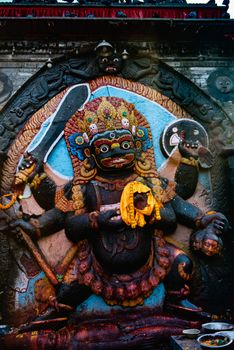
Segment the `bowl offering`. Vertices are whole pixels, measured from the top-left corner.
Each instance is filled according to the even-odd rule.
[[[229,330],[233,330],[234,326],[234,325],[228,323],[220,322],[212,322],[203,324],[202,323],[202,327],[205,331],[210,332],[215,332]]]
[[[200,330],[198,329],[186,329],[182,331],[182,334],[188,338],[195,338],[200,334]]]
[[[202,348],[214,349],[218,349],[227,347],[231,344],[233,340],[228,336],[226,335],[208,334],[204,334],[197,338],[198,343],[202,346]]]
[[[8,325],[2,325],[4,324],[0,325],[0,336],[2,336],[9,333],[11,330],[10,326]]]
[[[234,331],[233,330],[231,331],[220,331],[214,334],[219,335],[220,335],[220,334],[225,336],[229,336],[233,341],[234,339]]]

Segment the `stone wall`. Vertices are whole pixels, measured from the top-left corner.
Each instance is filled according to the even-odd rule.
[[[224,56],[222,52],[214,57],[206,53],[202,54],[198,52],[196,56],[187,56],[176,54],[166,55],[156,50],[151,50],[150,54],[160,59],[194,83],[206,93],[218,101],[234,122],[234,57]],[[45,65],[48,64],[48,60],[59,57],[70,52],[70,46],[75,43],[68,43],[65,48],[59,52],[58,50],[44,49],[42,53],[36,52],[34,46],[28,47],[28,52],[21,53],[11,48],[0,51],[0,108],[2,109],[7,102],[21,87],[25,83]],[[222,88],[217,89],[215,82],[219,76],[222,81],[220,83],[226,85]]]
[[[179,61],[165,59],[165,63],[167,63],[176,70],[182,74],[194,83],[206,93],[219,102],[222,107],[227,113],[232,121],[234,122],[234,97],[232,84],[234,84],[234,58],[230,57],[228,58],[221,55],[214,58],[203,56],[196,59],[185,59],[181,57]],[[216,87],[217,78],[222,79],[221,83],[225,85],[221,90]]]
[[[151,57],[150,64],[159,60],[187,78],[206,94],[214,99],[224,110],[234,123],[234,59],[233,40],[229,39],[224,48],[220,40],[216,44],[214,36],[209,47],[208,43],[209,39],[200,44],[198,39],[191,45],[192,39],[184,41],[176,41],[178,29],[174,28],[174,38],[161,38],[159,42],[157,40],[144,42],[140,40],[120,42],[115,42],[114,38],[110,42],[118,47],[118,52],[122,52],[119,47],[124,48],[129,52],[130,62],[133,57],[129,70],[125,74],[124,78],[138,80],[144,83],[149,79],[153,87],[164,92],[163,87],[164,83],[166,96],[167,79],[160,81],[153,81],[151,70],[138,78],[134,75],[135,71],[130,69],[137,67],[146,72],[149,66],[137,66],[137,57]],[[66,65],[66,57],[78,57],[84,53],[89,53],[93,55],[95,47],[100,40],[86,42],[78,41],[63,41],[59,36],[57,41],[48,40],[46,44],[46,36],[44,41],[35,40],[31,42],[27,40],[17,40],[4,42],[0,40],[0,108],[5,118],[5,126],[7,130],[5,139],[14,138],[14,133],[20,130],[20,119],[24,112],[25,118],[31,114],[30,106],[25,106],[28,98],[33,100],[34,92],[30,84],[23,91],[23,99],[19,105],[12,103],[12,109],[5,104],[16,94],[21,93],[20,88],[32,79],[45,67],[51,72],[54,67],[61,72],[57,58],[64,57],[61,62]],[[215,118],[218,113],[222,114],[222,110],[213,105],[203,94],[197,98],[200,92],[193,86],[188,86],[188,83],[159,64],[157,68],[165,75],[169,73],[172,82],[178,78],[180,90],[170,84],[172,98],[184,107],[190,103],[190,113],[194,109],[198,109],[198,118],[203,117],[202,122],[207,123],[207,129],[217,135],[217,119],[221,124],[226,115]],[[219,156],[212,170],[212,179],[219,179],[217,186],[213,186],[216,197],[215,209],[220,208],[226,212],[227,200],[226,187],[223,168],[224,161]],[[2,266],[9,268],[10,264],[8,258],[8,247],[3,237],[1,251]],[[35,110],[43,104],[43,97],[47,101],[41,92],[35,104]],[[70,70],[66,75],[74,82],[84,77],[78,77]],[[189,103],[185,99],[192,90],[193,97]],[[0,277],[1,282],[0,287],[5,284],[6,274]],[[207,106],[213,109],[212,119],[208,120],[210,115]],[[230,170],[233,174],[233,162],[230,157]],[[55,88],[52,92],[53,96],[61,90]],[[219,283],[230,289],[228,285],[223,283],[221,279]],[[222,124],[222,134],[226,125]],[[2,148],[5,153],[8,145]],[[4,137],[0,145],[3,146]],[[52,63],[55,58],[57,63]],[[200,293],[199,287],[196,294]],[[221,293],[226,295],[226,290]],[[106,38],[102,33],[102,39]],[[182,37],[178,33],[178,39]],[[92,79],[92,71],[89,78]],[[231,125],[230,130],[234,130]],[[230,138],[234,139],[234,135]]]

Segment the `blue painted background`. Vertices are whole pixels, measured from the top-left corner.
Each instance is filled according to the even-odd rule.
[[[128,103],[133,103],[138,111],[146,118],[151,128],[155,158],[157,169],[164,163],[166,159],[162,153],[160,147],[160,137],[165,127],[170,123],[178,119],[159,104],[137,94],[123,89],[111,86],[103,86],[94,91],[90,96],[89,101],[93,100],[95,98],[103,96],[114,96],[125,99]],[[71,161],[66,145],[64,137],[62,137],[55,146],[49,155],[46,163],[58,176],[69,179],[73,179],[73,170]],[[28,152],[36,146],[45,135],[53,119],[53,115],[43,123],[41,129],[28,148]],[[210,188],[209,178],[206,172],[200,175],[199,180],[206,188]]]
[[[177,118],[174,116],[160,105],[132,92],[127,91],[122,89],[110,86],[106,86],[98,89],[90,95],[90,101],[97,97],[106,96],[114,96],[125,99],[126,101],[135,105],[137,110],[145,116],[150,126],[153,138],[154,147],[154,151],[156,158],[156,163],[157,167],[161,166],[166,159],[163,155],[160,149],[159,139],[164,127]],[[73,178],[73,170],[71,160],[67,150],[64,138],[61,138],[58,142],[48,157],[47,163],[58,175],[69,178]],[[48,128],[53,118],[53,114],[50,118],[43,123],[40,131],[34,139],[28,149],[28,151],[33,148],[39,143],[41,138],[45,135]]]

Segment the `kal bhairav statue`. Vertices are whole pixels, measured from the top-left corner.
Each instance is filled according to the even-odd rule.
[[[186,148],[180,147],[184,155],[179,166],[181,172],[185,174],[183,184],[172,182],[159,176],[156,170],[151,132],[145,117],[131,104],[120,98],[114,97],[99,97],[87,103],[83,109],[75,113],[66,124],[64,131],[66,143],[72,162],[75,177],[64,186],[57,188],[54,199],[54,207],[39,216],[19,219],[11,224],[11,228],[18,226],[35,240],[64,228],[67,239],[75,244],[75,254],[67,275],[72,274],[72,278],[64,276],[63,281],[58,283],[50,299],[50,307],[31,324],[21,329],[21,339],[13,334],[6,337],[5,344],[16,344],[24,339],[27,343],[37,322],[48,326],[48,321],[64,314],[58,306],[78,307],[70,319],[65,338],[58,340],[56,349],[65,348],[74,344],[72,349],[83,349],[79,342],[107,342],[98,338],[99,326],[92,320],[101,318],[97,300],[101,303],[106,312],[104,317],[106,324],[109,340],[125,348],[126,327],[121,327],[127,322],[134,333],[139,327],[148,338],[161,336],[160,329],[166,326],[166,336],[175,332],[175,324],[180,325],[181,320],[165,315],[163,309],[165,303],[162,285],[166,290],[166,302],[199,313],[200,309],[188,301],[189,289],[188,283],[192,273],[192,262],[184,252],[166,242],[165,237],[173,232],[179,223],[194,229],[192,247],[209,255],[219,253],[222,243],[219,236],[227,229],[228,222],[222,214],[214,212],[203,213],[199,208],[183,200],[183,187],[186,183],[186,174],[190,170],[195,172],[195,185],[197,180],[196,160],[186,156]],[[84,321],[79,305],[88,301],[93,294],[97,299],[85,319],[87,333],[90,329],[92,335],[82,338],[79,326]],[[51,186],[42,186],[43,181],[37,185],[37,191],[49,198]],[[22,166],[16,176],[16,184],[21,183],[23,170]],[[116,312],[119,325],[112,326],[112,312]],[[46,348],[50,349],[49,341],[42,338]],[[142,324],[137,326],[138,319],[142,317]],[[38,332],[38,339],[46,335]],[[156,316],[158,324],[153,324]]]

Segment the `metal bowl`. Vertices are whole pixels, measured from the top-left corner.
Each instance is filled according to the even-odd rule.
[[[226,335],[216,334],[204,334],[200,336],[199,336],[197,340],[201,347],[205,349],[221,349],[229,347],[230,345],[233,341],[230,337]],[[211,344],[206,344],[205,341],[211,341],[211,343]],[[223,341],[225,341],[225,344],[223,344]],[[217,343],[220,341],[220,344]],[[213,345],[212,342],[214,343]]]
[[[199,329],[195,329],[195,328],[193,329],[186,329],[182,331],[182,333],[185,337],[190,338],[195,338],[200,334],[200,330]]]
[[[202,327],[205,331],[210,332],[215,332],[229,330],[233,330],[234,326],[234,325],[228,323],[220,322],[212,322],[208,323],[202,324]]]
[[[219,335],[220,335],[220,334],[225,336],[229,336],[233,341],[234,339],[234,331],[233,330],[231,331],[220,331],[214,334]]]
[[[9,325],[5,325],[1,324],[0,327],[0,336],[2,336],[9,333],[11,330],[10,326]]]

